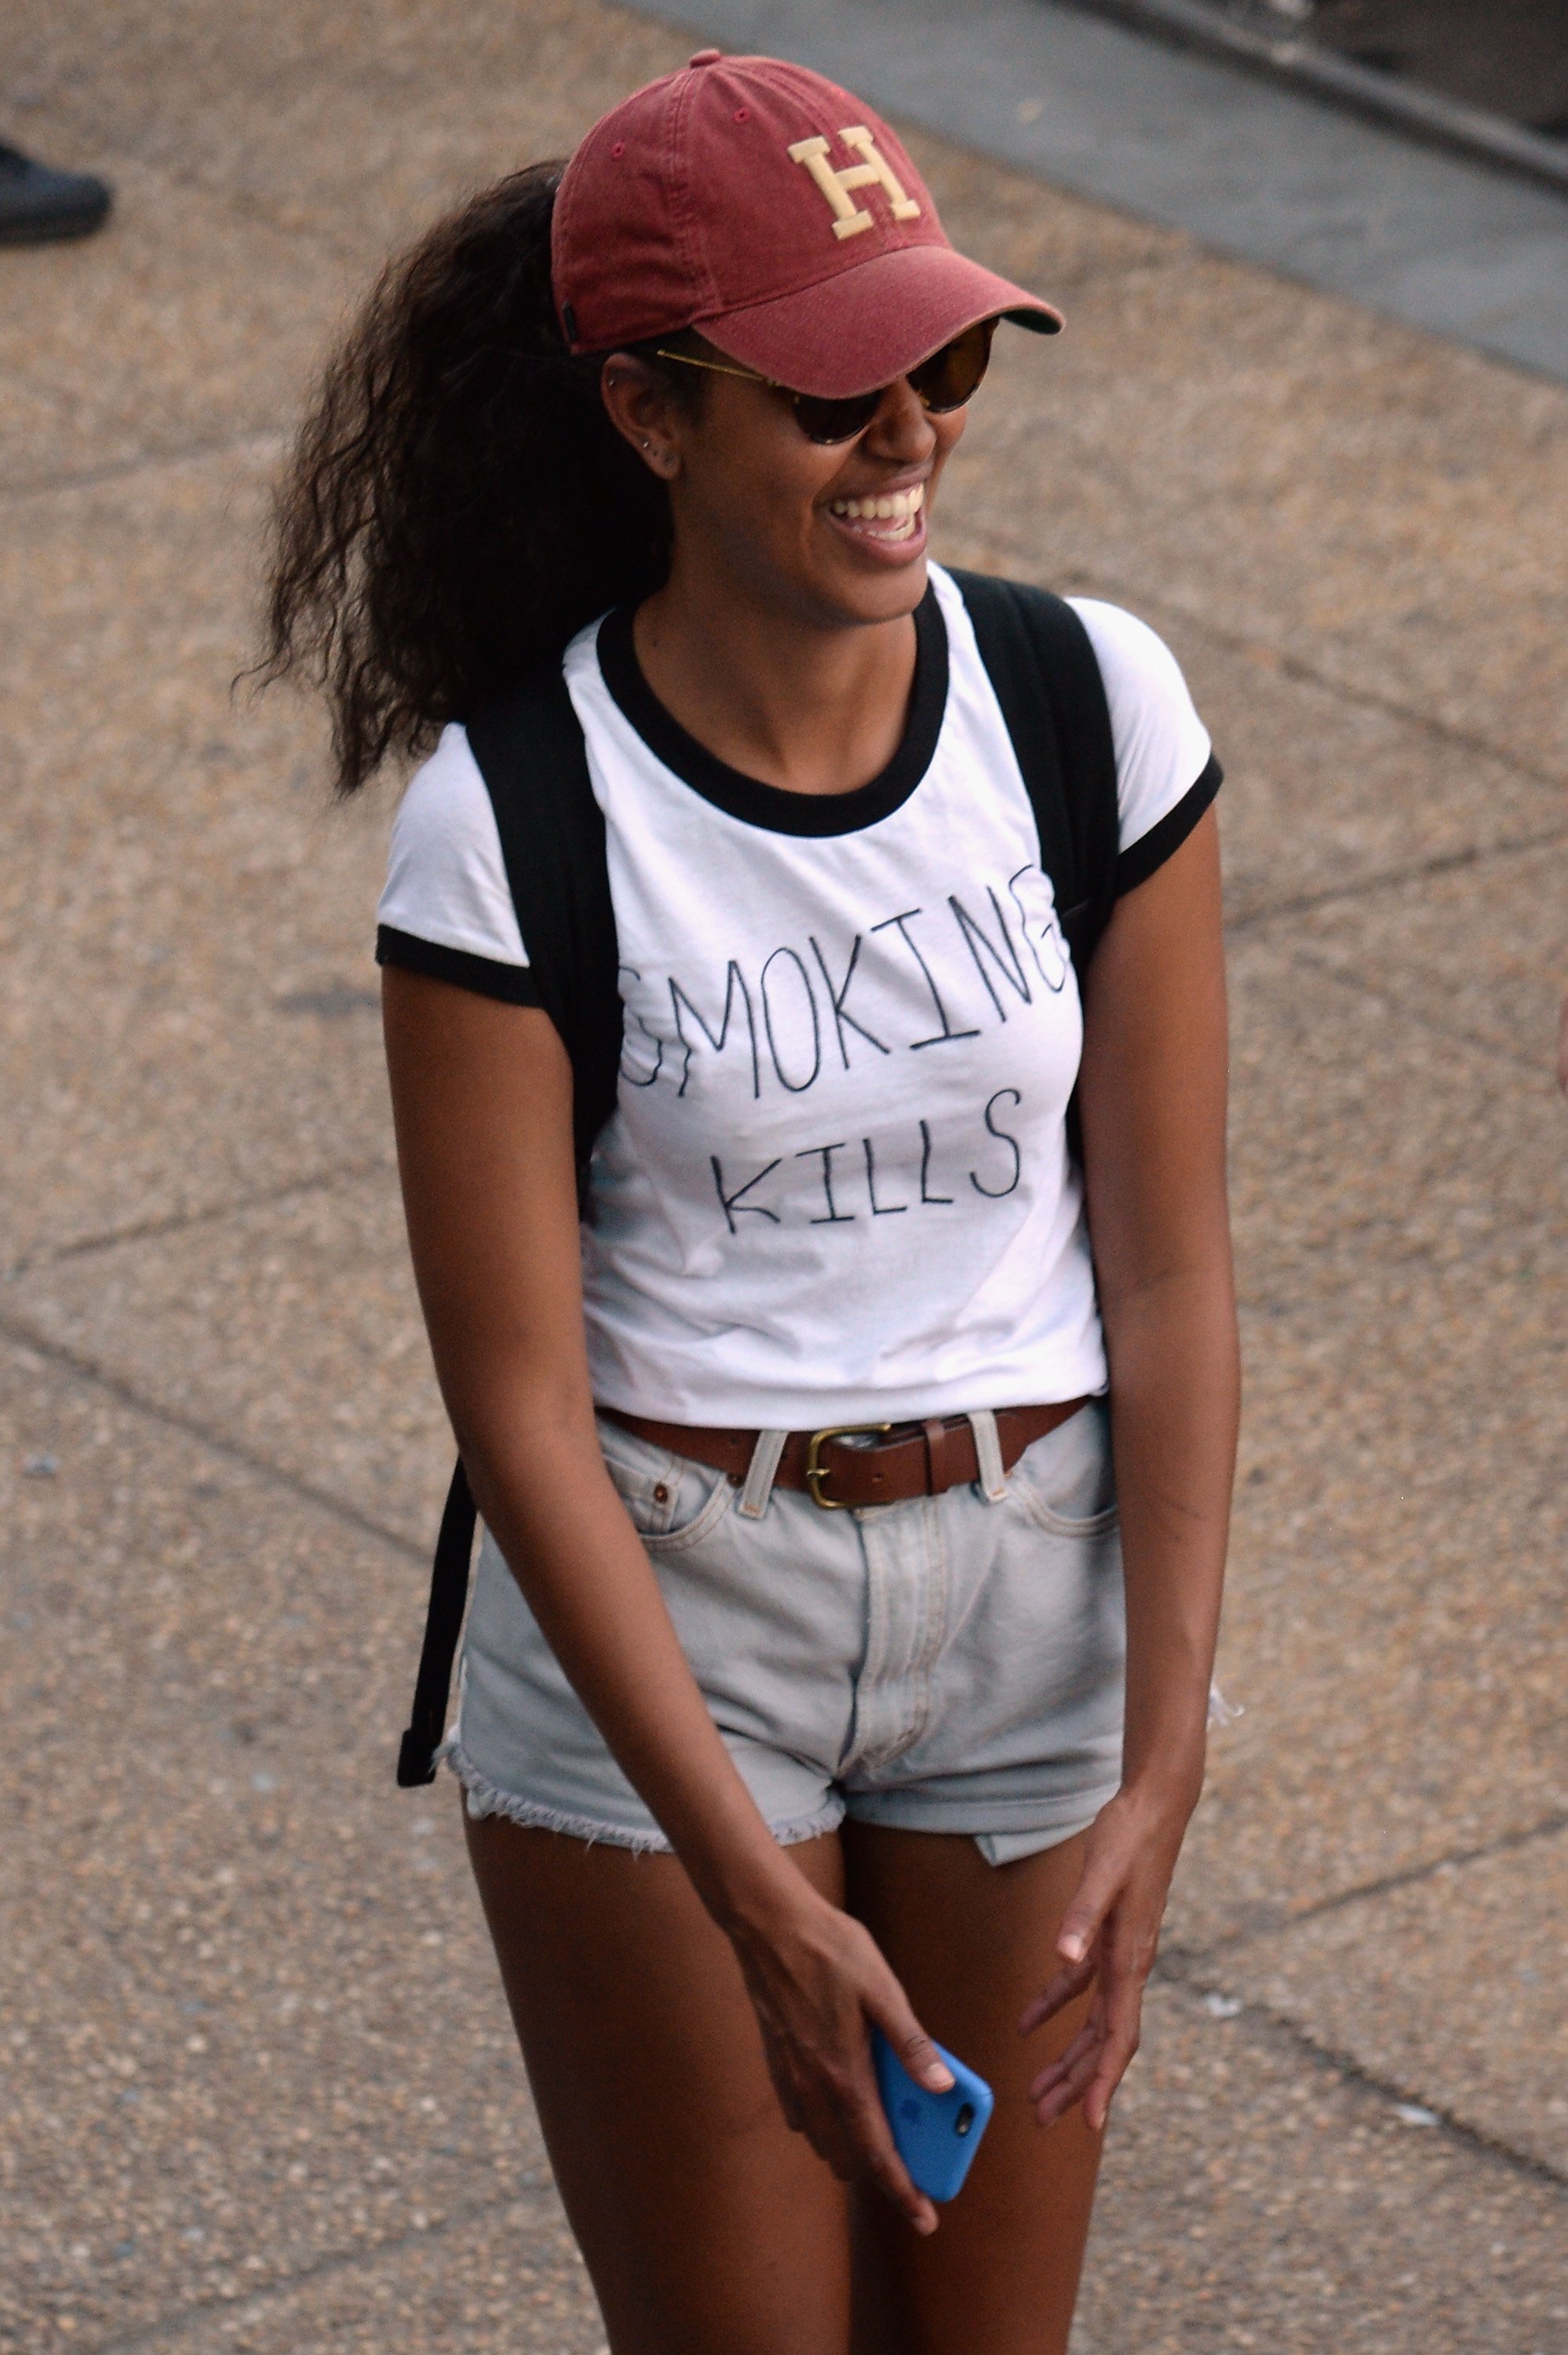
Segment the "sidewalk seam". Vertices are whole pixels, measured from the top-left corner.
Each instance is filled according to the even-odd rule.
[[[1297,1910],[1262,1909],[1244,1926],[1224,1934],[1205,1947],[1176,1948],[1194,1962],[1288,1932],[1302,1923],[1311,1922],[1358,1903],[1521,1849],[1538,1839],[1552,1838],[1568,1829],[1568,1809],[1560,1808],[1532,1823],[1467,1849],[1450,1850],[1438,1857],[1336,1891]]]
[[[499,2198],[460,2204],[422,2229],[414,2227],[360,2249],[342,2249],[327,2254],[293,2273],[228,2298],[213,2295],[174,2310],[125,2335],[99,2340],[90,2355],[133,2355],[133,2351],[176,2339],[215,2315],[240,2317],[264,2304],[286,2297],[319,2280],[347,2273],[413,2246],[432,2242],[454,2228],[523,2204],[547,2208],[557,2195],[552,2179],[544,2183],[522,2184]]]
[[[168,186],[220,204],[245,226],[261,226],[281,239],[302,238],[335,256],[345,257],[356,250],[352,240],[343,239],[323,225],[278,218],[261,198],[218,176],[208,176],[198,171],[182,170],[132,141],[129,143],[91,107],[75,108],[67,101],[62,106],[57,91],[41,100],[46,118],[50,112],[72,132],[84,132],[94,148],[95,160],[106,172],[128,164]]]
[[[130,478],[152,471],[246,451],[281,456],[289,439],[285,428],[249,428],[237,433],[196,439],[166,451],[144,449],[122,459],[104,462],[101,465],[32,478],[0,479],[0,505],[18,505],[32,497],[48,497]]]
[[[1236,2019],[1265,2023],[1271,2031],[1325,2069],[1336,2071],[1343,2082],[1352,2083],[1387,2102],[1416,2104],[1431,2111],[1448,2138],[1473,2155],[1483,2156],[1531,2180],[1568,2192],[1568,2171],[1550,2161],[1522,2151],[1434,2104],[1429,2096],[1378,2075],[1345,2050],[1319,2041],[1307,2029],[1260,2001],[1244,1997]],[[1176,1949],[1171,1957],[1161,1956],[1152,1974],[1158,1982],[1196,1996],[1217,1990],[1210,1984],[1203,1955]]]
[[[1298,944],[1290,952],[1293,962],[1308,969],[1330,985],[1375,1001],[1402,1020],[1451,1044],[1464,1045],[1481,1053],[1491,1062],[1501,1061],[1519,1071],[1532,1072],[1554,1091],[1556,1082],[1551,1072],[1552,1039],[1544,1035],[1542,1051],[1536,1055],[1523,1053],[1460,1026],[1445,1022],[1377,979],[1342,969],[1306,944]]]
[[[1262,667],[1338,698],[1375,710],[1434,738],[1451,748],[1488,761],[1559,796],[1568,788],[1568,772],[1542,768],[1519,753],[1399,699],[1319,668],[1305,656],[1210,620],[1198,612],[1141,584],[1131,586],[1081,564],[1067,567],[1055,581],[1039,581],[1039,585],[1057,588],[1063,594],[1083,594],[1121,602],[1130,596],[1154,613],[1190,629],[1213,645],[1240,655]],[[1038,579],[1031,570],[1022,577]]]
[[[1367,897],[1498,859],[1520,858],[1568,844],[1568,823],[1544,833],[1435,854],[1403,868],[1389,868],[1336,885],[1328,885],[1273,901],[1264,900],[1226,922],[1227,933],[1239,933],[1331,903]]]
[[[395,1158],[387,1157],[345,1166],[267,1189],[186,1212],[173,1212],[163,1218],[151,1218],[29,1252],[0,1269],[0,1284],[10,1284],[29,1274],[129,1242],[179,1233],[312,1193],[330,1191],[340,1183],[353,1184],[377,1174],[395,1174]]]
[[[323,1509],[341,1523],[391,1548],[405,1559],[425,1565],[429,1550],[381,1523],[344,1498],[302,1479],[192,1416],[146,1397],[130,1383],[68,1346],[41,1335],[16,1318],[0,1314],[0,1340],[24,1349],[106,1393],[122,1407],[196,1442],[298,1500]]]

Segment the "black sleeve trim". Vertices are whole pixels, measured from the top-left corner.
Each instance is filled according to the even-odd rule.
[[[1181,799],[1143,836],[1118,857],[1115,877],[1115,893],[1118,898],[1145,881],[1178,850],[1213,803],[1220,788],[1224,773],[1217,759],[1212,754],[1203,771]]]
[[[541,1002],[532,968],[510,964],[430,942],[383,924],[377,928],[376,963],[413,971],[505,1003],[533,1007]]]

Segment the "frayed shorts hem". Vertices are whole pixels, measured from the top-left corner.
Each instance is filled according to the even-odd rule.
[[[847,1817],[871,1826],[972,1838],[987,1861],[996,1866],[1048,1850],[1085,1831],[1116,1792],[1114,1782],[1100,1791],[1075,1797],[1030,1823],[1012,1822],[979,1831],[971,1821],[942,1820],[951,1808],[937,1813],[916,1798],[912,1805],[896,1794],[853,1795],[848,1803],[836,1795],[811,1814],[768,1825],[780,1848],[801,1843],[837,1830]],[[453,1734],[436,1753],[464,1788],[466,1813],[473,1821],[498,1816],[524,1828],[543,1829],[591,1845],[601,1844],[644,1854],[670,1854],[671,1842],[655,1826],[618,1825],[503,1790],[483,1774]],[[998,1811],[1018,1816],[1017,1806]]]
[[[603,1844],[646,1854],[670,1854],[671,1842],[657,1828],[618,1825],[556,1807],[501,1789],[482,1773],[455,1739],[449,1739],[436,1755],[451,1769],[465,1791],[466,1812],[472,1820],[499,1816],[525,1828],[544,1829],[593,1845]],[[845,1813],[842,1803],[833,1800],[811,1815],[768,1826],[779,1846],[797,1845],[837,1829]]]

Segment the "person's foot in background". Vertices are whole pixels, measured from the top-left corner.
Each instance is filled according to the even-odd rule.
[[[100,228],[110,213],[112,198],[109,186],[94,176],[56,169],[34,161],[15,148],[0,143],[0,245],[42,242],[86,236]]]

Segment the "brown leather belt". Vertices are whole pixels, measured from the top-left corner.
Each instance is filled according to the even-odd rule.
[[[776,1486],[808,1492],[824,1510],[874,1506],[937,1494],[981,1476],[973,1431],[967,1416],[894,1423],[866,1423],[789,1433],[775,1476]],[[670,1452],[722,1470],[737,1487],[745,1481],[758,1434],[756,1431],[684,1426],[603,1407],[599,1411],[629,1431]],[[1030,1444],[1073,1416],[1089,1401],[1086,1396],[1065,1401],[994,1410],[1003,1470],[1009,1470]]]

